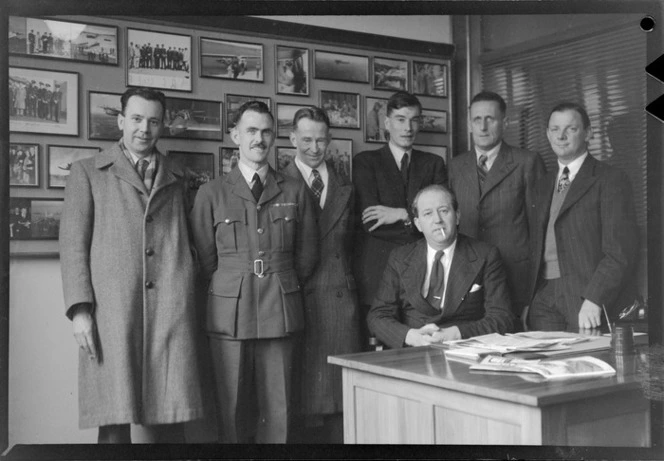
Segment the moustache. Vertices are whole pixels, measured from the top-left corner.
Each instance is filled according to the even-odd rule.
[[[263,143],[252,144],[251,147],[252,149],[257,147],[262,149],[266,149],[267,146]]]

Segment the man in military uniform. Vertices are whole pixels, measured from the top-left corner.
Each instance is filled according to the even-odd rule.
[[[60,107],[62,95],[59,85],[56,85],[51,97],[50,103],[51,113],[51,119],[59,123]]]
[[[215,389],[218,407],[219,443],[285,443],[288,439],[291,391],[291,378],[295,340],[294,335],[305,328],[301,287],[314,270],[318,259],[318,232],[314,204],[306,184],[275,171],[269,166],[267,157],[275,138],[273,117],[265,103],[250,101],[240,106],[231,137],[240,150],[240,162],[230,173],[204,185],[198,191],[191,217],[194,239],[203,275],[209,282],[206,309],[206,327],[216,383]]]

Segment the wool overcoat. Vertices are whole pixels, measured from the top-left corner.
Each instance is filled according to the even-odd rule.
[[[90,360],[82,350],[79,354],[79,423],[81,428],[128,423],[148,425],[181,422],[204,416],[196,346],[197,324],[194,302],[195,267],[187,218],[187,200],[183,170],[159,153],[159,164],[151,195],[118,144],[95,157],[74,163],[67,184],[60,233],[61,262],[65,301],[68,317],[72,306],[78,303],[91,303],[98,333],[99,360]]]

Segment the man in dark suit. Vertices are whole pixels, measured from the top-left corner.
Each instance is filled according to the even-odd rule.
[[[625,173],[593,158],[588,152],[588,145],[593,133],[587,113],[583,107],[575,103],[561,103],[552,110],[548,119],[547,137],[558,160],[558,170],[549,172],[536,189],[535,202],[536,219],[533,231],[533,273],[539,275],[527,318],[529,328],[540,330],[574,330],[600,327],[605,317],[604,308],[612,318],[618,308],[623,307],[634,299],[632,280],[638,246],[638,237],[630,183]]]
[[[406,92],[397,92],[390,97],[386,109],[385,128],[389,134],[389,143],[376,150],[358,153],[353,160],[353,183],[356,189],[356,212],[357,218],[355,274],[358,280],[358,290],[364,315],[368,311],[391,250],[399,246],[413,242],[421,238],[421,234],[412,226],[412,216],[408,213],[414,197],[421,188],[431,184],[447,185],[447,173],[444,161],[441,157],[412,149],[421,124],[421,104],[416,97]]]
[[[275,171],[268,165],[268,155],[274,140],[274,120],[265,103],[250,101],[240,106],[231,138],[239,146],[240,162],[229,174],[203,185],[197,193],[191,217],[194,240],[204,277],[209,283],[206,310],[206,326],[216,384],[215,388],[218,407],[219,441],[223,443],[285,443],[288,439],[291,391],[291,377],[294,354],[294,334],[303,330],[304,316],[301,287],[314,270],[318,260],[318,234],[313,201],[306,184]]]
[[[537,154],[511,146],[502,140],[506,122],[506,104],[502,97],[492,92],[484,91],[479,93],[472,99],[469,110],[470,123],[474,149],[451,159],[449,165],[450,186],[457,195],[462,218],[459,229],[461,233],[489,243],[498,247],[505,266],[515,315],[520,316],[528,302],[529,282],[529,224],[532,220],[532,201],[534,189],[539,180],[546,173],[542,158]]]
[[[296,375],[295,393],[299,392],[299,404],[296,409],[299,414],[301,431],[296,441],[306,443],[343,443],[342,392],[341,368],[327,364],[327,356],[346,354],[360,351],[360,316],[355,282],[351,269],[351,262],[353,231],[353,189],[349,178],[335,171],[333,163],[325,160],[326,150],[330,140],[329,120],[322,108],[308,107],[295,112],[290,140],[296,149],[296,158],[285,168],[284,173],[306,183],[316,205],[318,218],[320,262],[313,274],[304,285],[305,323],[303,342],[299,355],[302,369]]]
[[[503,334],[516,329],[516,319],[512,312],[505,274],[498,251],[494,246],[457,233],[460,216],[456,199],[453,192],[443,186],[432,185],[420,190],[413,202],[414,225],[424,234],[424,239],[396,249],[391,253],[368,317],[369,326],[378,339],[392,348],[427,345],[435,342],[461,339],[496,332]]]

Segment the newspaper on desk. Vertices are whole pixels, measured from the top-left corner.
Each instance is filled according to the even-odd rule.
[[[487,356],[478,363],[470,366],[470,370],[517,373],[536,373],[549,380],[592,377],[609,376],[616,374],[616,370],[607,363],[594,357],[588,356],[576,357],[557,360],[529,360],[496,356]]]

